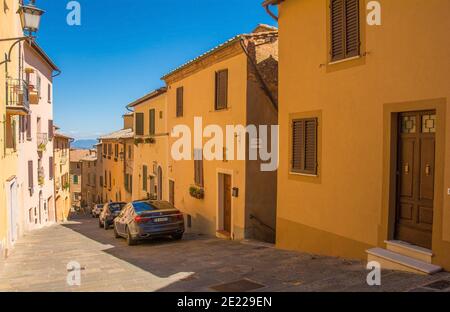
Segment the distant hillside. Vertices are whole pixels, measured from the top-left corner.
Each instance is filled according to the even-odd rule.
[[[78,140],[74,141],[71,145],[71,148],[80,149],[92,149],[98,142],[97,140],[89,139],[86,139],[82,140]]]

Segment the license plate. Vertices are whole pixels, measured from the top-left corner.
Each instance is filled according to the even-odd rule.
[[[168,222],[169,220],[169,218],[167,217],[163,217],[165,218],[155,218],[154,221],[155,223],[159,223]]]

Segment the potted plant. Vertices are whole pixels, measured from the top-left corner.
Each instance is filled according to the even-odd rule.
[[[205,194],[204,193],[204,189],[196,186],[191,186],[189,190],[191,197],[198,199],[204,199]]]
[[[141,138],[135,138],[134,143],[136,145],[143,143],[143,139]]]
[[[155,143],[155,139],[153,138],[146,138],[145,141],[146,144],[154,144]]]
[[[44,151],[45,153],[46,149],[46,144],[42,143],[41,142],[38,146],[38,150],[40,151]]]
[[[41,175],[38,179],[38,182],[40,186],[44,185],[45,182],[45,178],[42,176]]]

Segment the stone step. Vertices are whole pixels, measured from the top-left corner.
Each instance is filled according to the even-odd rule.
[[[375,261],[380,263],[382,269],[403,271],[417,274],[426,275],[432,275],[441,271],[443,271],[441,267],[400,254],[386,249],[378,248],[374,248],[367,251],[368,257],[368,262]]]
[[[409,257],[431,264],[432,262],[433,254],[431,250],[421,247],[405,242],[397,240],[392,240],[390,241],[385,241],[387,250]]]

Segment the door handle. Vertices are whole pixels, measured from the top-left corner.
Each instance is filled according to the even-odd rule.
[[[430,176],[431,174],[431,167],[428,163],[425,167],[425,172],[426,176]]]
[[[410,170],[409,164],[407,163],[404,167],[404,172],[407,176],[409,174]]]

